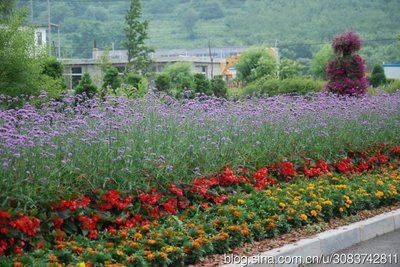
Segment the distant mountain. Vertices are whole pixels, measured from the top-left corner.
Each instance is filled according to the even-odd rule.
[[[207,47],[209,39],[213,47],[247,46],[263,44],[276,45],[280,48],[284,56],[294,59],[310,59],[322,44],[330,42],[333,36],[345,31],[355,31],[366,41],[362,53],[371,67],[375,63],[400,61],[400,45],[398,40],[400,32],[400,1],[396,0],[230,0],[142,0],[143,16],[150,21],[150,37],[149,44],[156,48],[190,48]],[[60,24],[62,53],[64,57],[90,57],[94,39],[99,48],[109,48],[122,49],[124,18],[125,13],[129,6],[130,0],[51,0],[51,23]],[[35,24],[47,24],[47,0],[20,0],[19,5],[33,10],[33,19]],[[53,34],[53,39],[58,35]]]

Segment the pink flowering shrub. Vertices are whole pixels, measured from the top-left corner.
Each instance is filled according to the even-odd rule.
[[[325,88],[326,91],[341,95],[365,95],[369,85],[365,75],[365,62],[363,58],[357,54],[353,54],[361,48],[361,39],[356,33],[348,32],[335,37],[332,42],[332,48],[336,55],[335,59],[329,61],[327,65],[327,78],[328,82]]]

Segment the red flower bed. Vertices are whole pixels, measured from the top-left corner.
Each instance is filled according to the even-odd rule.
[[[247,169],[241,166],[234,169],[228,166],[208,177],[201,177],[194,179],[190,185],[181,185],[171,184],[162,191],[153,186],[148,192],[124,193],[114,190],[102,191],[97,189],[88,195],[77,195],[70,199],[62,199],[54,202],[46,208],[42,207],[35,217],[30,212],[22,213],[10,209],[0,210],[0,255],[20,254],[24,250],[30,250],[34,247],[41,248],[44,240],[53,243],[65,239],[68,235],[79,234],[91,239],[96,239],[100,231],[106,231],[112,232],[118,229],[124,229],[147,226],[150,220],[175,214],[185,209],[192,208],[194,204],[200,204],[203,209],[207,209],[211,205],[223,203],[229,195],[237,191],[247,191],[249,187],[259,190],[276,185],[279,181],[288,182],[297,177],[311,178],[334,172],[350,175],[356,173],[368,172],[393,163],[399,165],[400,147],[396,145],[388,147],[381,145],[359,152],[350,151],[347,157],[330,164],[321,159],[314,161],[307,159],[300,165],[296,165],[292,162],[286,161],[262,167],[250,173]]]

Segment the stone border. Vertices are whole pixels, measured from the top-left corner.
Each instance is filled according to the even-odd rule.
[[[241,260],[242,264],[232,264],[222,265],[219,267],[240,267],[245,266],[254,267],[258,266],[269,267],[293,267],[304,266],[300,264],[280,264],[268,263],[270,259],[278,259],[278,257],[298,257],[304,260],[308,256],[326,256],[359,243],[390,232],[400,229],[400,208],[398,210],[387,212],[368,219],[345,226],[319,233],[315,237],[303,239],[292,244],[290,244],[248,257],[241,257],[235,258]],[[255,261],[262,261],[264,264],[255,264]]]

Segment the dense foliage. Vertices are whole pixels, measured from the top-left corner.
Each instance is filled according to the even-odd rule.
[[[277,43],[283,54],[291,59],[309,58],[320,49],[320,43],[329,43],[333,36],[350,29],[359,33],[366,42],[362,51],[370,69],[375,64],[383,62],[395,62],[400,60],[396,40],[400,26],[398,18],[400,2],[395,0],[355,0],[350,3],[346,0],[326,1],[293,0],[277,1],[233,1],[223,0],[191,1],[171,0],[167,2],[163,0],[143,0],[143,19],[149,20],[149,45],[158,48],[175,48],[206,47],[209,39],[214,47],[241,46],[251,46],[266,43],[272,45]],[[86,1],[51,1],[52,22],[62,25],[62,33],[61,49],[64,57],[90,57],[94,38],[101,49],[114,45],[115,49],[123,49],[124,33],[124,16],[129,8],[129,1],[84,0]],[[47,23],[47,1],[33,0],[33,15],[35,24],[42,25]],[[30,0],[19,0],[20,5],[30,8]]]
[[[128,62],[128,70],[138,72],[144,74],[148,73],[150,71],[151,61],[149,57],[149,53],[155,51],[147,45],[146,42],[148,38],[148,28],[149,20],[141,21],[142,11],[141,0],[131,0],[129,9],[125,16],[125,21],[126,25],[124,29],[125,35],[126,37],[124,42],[124,46],[127,50]]]
[[[270,79],[269,77],[265,77],[260,79],[255,82],[248,85],[243,89],[243,95],[256,95],[273,96],[283,94],[287,94],[302,95],[319,92],[324,86],[324,82],[320,81],[315,81],[307,78],[301,77],[285,79],[284,80]]]
[[[359,36],[352,32],[347,32],[334,37],[332,43],[332,47],[336,57],[332,60],[328,61],[327,68],[327,78],[328,82],[325,88],[326,91],[341,95],[362,95],[366,93],[369,85],[368,81],[365,75],[365,68],[366,68],[364,59],[356,53],[361,47],[361,40]]]
[[[89,73],[88,74],[87,72],[83,74],[82,78],[79,82],[78,86],[75,89],[75,94],[80,95],[84,94],[89,97],[93,97],[96,93],[97,95],[98,90],[97,86],[93,83]]]
[[[378,86],[386,84],[387,80],[385,75],[384,70],[381,64],[376,64],[373,69],[370,77],[369,78],[370,84],[374,87],[378,87]]]
[[[66,97],[60,101],[43,102],[40,106],[25,105],[22,109],[1,110],[0,119],[5,124],[1,127],[0,148],[4,153],[0,170],[0,190],[7,193],[0,195],[0,261],[7,266],[58,264],[85,266],[107,265],[112,263],[116,266],[180,266],[195,262],[207,255],[226,252],[235,246],[285,233],[292,228],[353,214],[357,211],[399,203],[400,136],[396,130],[399,126],[400,95],[398,94],[355,98],[320,95],[304,97],[278,97],[263,99],[250,99],[234,102],[204,96],[187,100],[177,100],[151,95],[135,100],[121,96],[83,101],[82,95]]]

